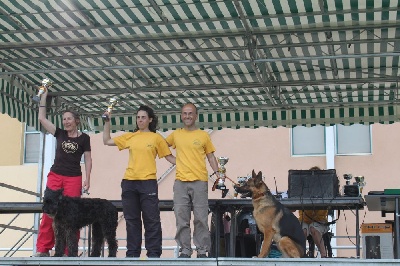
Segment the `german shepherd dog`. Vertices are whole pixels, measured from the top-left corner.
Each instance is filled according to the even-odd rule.
[[[294,214],[280,203],[270,191],[266,184],[262,181],[262,173],[259,171],[257,175],[253,169],[252,173],[252,177],[242,184],[233,186],[238,193],[246,193],[251,192],[252,196],[252,201],[254,209],[253,214],[259,229],[264,235],[264,239],[262,245],[258,258],[264,258],[268,256],[272,240],[276,243],[278,248],[282,253],[284,257],[296,258],[305,257],[306,247],[306,240],[300,223]]]

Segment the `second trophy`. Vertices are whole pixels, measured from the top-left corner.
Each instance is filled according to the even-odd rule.
[[[112,97],[114,98],[110,98],[109,101],[107,109],[108,114],[109,113],[111,113],[114,107],[118,102],[116,98]],[[102,117],[104,121],[109,121],[109,116],[107,114],[103,114]]]

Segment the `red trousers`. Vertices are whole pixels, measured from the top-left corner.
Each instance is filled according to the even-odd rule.
[[[82,176],[77,176],[73,177],[69,176],[62,176],[50,171],[47,178],[47,182],[46,186],[53,190],[64,188],[63,195],[73,197],[81,197],[82,181]],[[40,224],[38,237],[36,245],[37,252],[47,252],[53,248],[55,243],[54,231],[52,225],[53,219],[48,216],[48,215],[43,213],[42,219]],[[80,232],[78,230],[77,235],[77,242],[80,236]]]

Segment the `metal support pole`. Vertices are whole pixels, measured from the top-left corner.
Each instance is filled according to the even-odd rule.
[[[356,210],[356,256],[359,260],[360,256],[360,240],[359,223],[359,208],[357,205]]]
[[[41,198],[43,185],[43,170],[44,164],[45,144],[45,139],[46,135],[42,132],[40,132],[40,153],[38,165],[38,175],[37,179],[36,192],[40,195],[36,197],[36,202],[41,202]],[[34,217],[34,229],[37,233],[33,235],[33,254],[37,253],[36,252],[36,245],[38,234],[39,227],[40,223],[40,214],[35,212]]]
[[[399,232],[400,227],[399,214],[399,197],[396,196],[395,199],[395,203],[394,218],[395,222],[394,227],[395,240],[394,247],[394,259],[399,259],[400,257],[400,237]]]
[[[92,228],[90,224],[88,227],[88,250],[87,248],[88,252],[88,257],[89,257],[91,253],[91,249],[92,233]]]
[[[230,208],[231,218],[230,237],[229,254],[226,256],[231,257],[235,257],[236,241],[237,229],[237,225],[236,209],[232,206],[228,208]]]
[[[221,228],[220,228],[222,217],[220,207],[217,203],[215,207],[215,257],[218,258],[220,254],[219,255],[220,249],[220,236]]]

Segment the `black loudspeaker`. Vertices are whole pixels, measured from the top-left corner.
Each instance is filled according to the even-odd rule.
[[[288,197],[291,198],[297,197],[302,198],[322,198],[329,199],[339,196],[339,181],[335,169],[330,169],[328,170],[289,170],[288,183]]]

